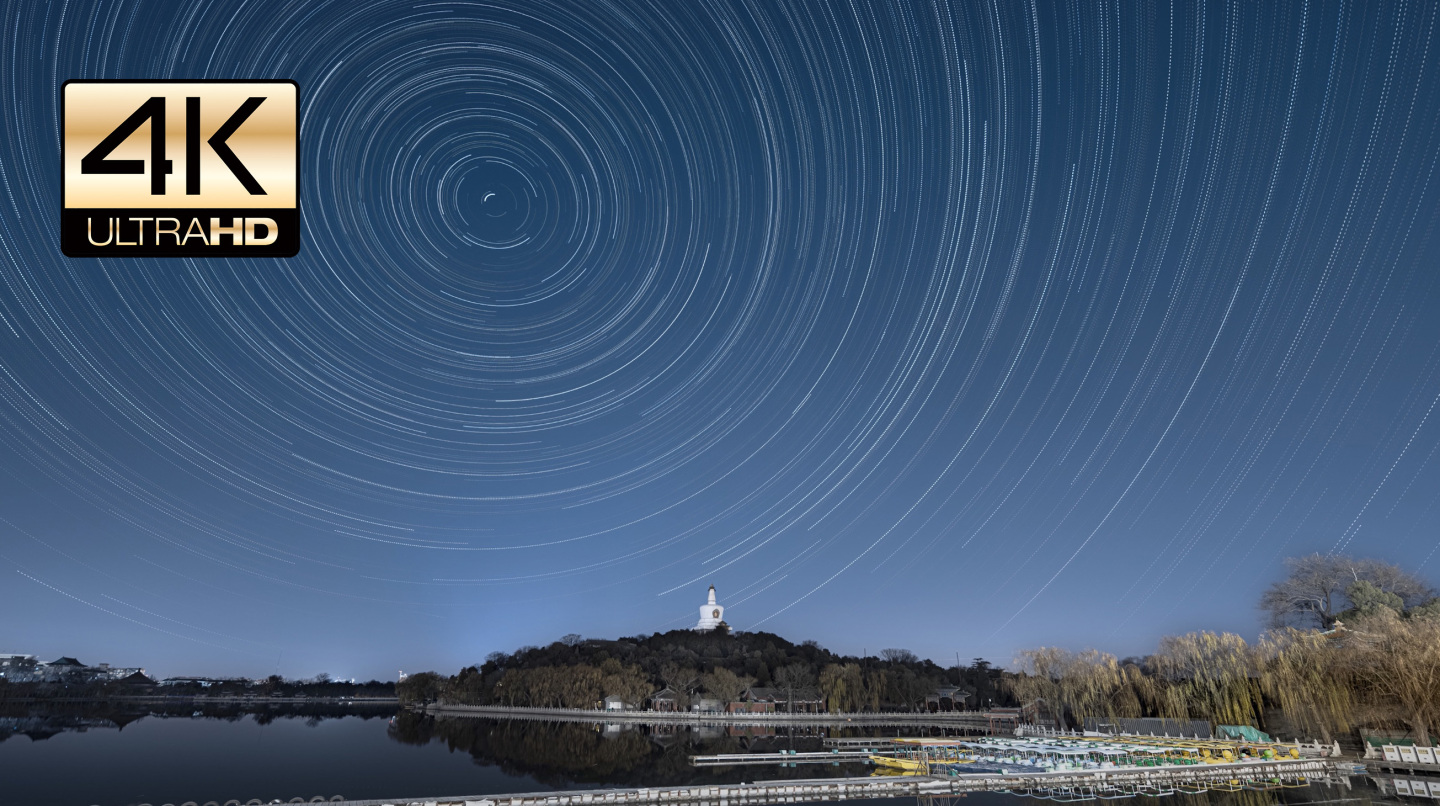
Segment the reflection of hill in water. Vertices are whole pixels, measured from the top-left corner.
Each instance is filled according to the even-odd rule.
[[[0,703],[0,742],[22,734],[32,741],[43,741],[61,733],[112,729],[121,730],[128,725],[146,718],[196,718],[235,722],[250,717],[263,726],[277,719],[302,718],[313,722],[356,715],[364,719],[388,717],[396,711],[393,705],[363,705],[339,706],[332,703],[225,704],[201,705],[188,702],[171,704],[129,703]]]
[[[469,753],[477,764],[496,767],[511,775],[527,775],[547,785],[559,787],[581,784],[616,786],[673,786],[694,783],[735,783],[760,779],[792,779],[868,774],[867,766],[855,764],[840,765],[760,766],[696,768],[689,763],[691,755],[702,754],[823,750],[822,733],[814,728],[797,728],[794,737],[762,728],[695,727],[670,725],[607,725],[598,723],[515,721],[468,718],[433,717],[408,711],[399,714],[390,722],[390,737],[401,743],[419,745],[442,743],[452,751]]]
[[[771,765],[695,768],[689,762],[690,755],[732,753],[773,753],[783,750],[822,751],[824,737],[895,735],[895,730],[798,728],[795,737],[785,735],[786,728],[656,726],[497,720],[466,717],[434,717],[407,711],[396,715],[389,725],[389,737],[400,743],[418,745],[438,744],[471,756],[477,764],[495,767],[509,774],[528,776],[545,785],[558,788],[611,787],[655,787],[869,775],[874,768],[862,764],[777,766]],[[1085,801],[1097,804],[1102,797],[1115,797],[1128,804],[1159,802],[1162,806],[1303,806],[1319,802],[1348,802],[1361,806],[1383,802],[1357,780],[1356,785],[1343,782],[1316,782],[1298,788],[1242,789],[1227,792],[1223,787],[1201,792],[1149,790],[1143,793],[1092,793]],[[877,806],[886,804],[935,806],[1001,806],[1036,802],[1038,798],[1023,798],[1001,793],[973,793],[966,795],[866,801]],[[1077,791],[1043,793],[1056,801],[1081,799]],[[942,735],[942,730],[909,730],[902,733]]]

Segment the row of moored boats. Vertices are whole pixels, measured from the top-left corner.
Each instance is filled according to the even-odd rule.
[[[1076,737],[1058,738],[895,738],[869,757],[881,772],[895,774],[956,775],[980,773],[1028,773],[1229,763],[1251,760],[1273,760],[1299,757],[1298,748],[1277,743],[1256,743],[1147,737]]]

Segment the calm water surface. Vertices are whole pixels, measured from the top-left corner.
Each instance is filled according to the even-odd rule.
[[[178,714],[0,711],[0,806],[116,806],[256,799],[288,801],[296,797],[413,798],[621,786],[657,786],[869,774],[859,765],[834,766],[695,768],[688,763],[690,754],[821,749],[821,734],[815,729],[793,736],[755,729],[730,730],[432,718],[373,709],[366,713],[304,712]],[[1386,797],[1369,779],[1355,778],[1350,787],[1318,785],[1285,790],[1133,798],[1129,802],[1160,806],[1316,806],[1320,804],[1421,803],[1421,799]],[[1016,806],[1037,801],[1012,795],[983,793],[960,799],[928,799],[920,806]],[[903,806],[911,801],[896,798],[873,803]]]

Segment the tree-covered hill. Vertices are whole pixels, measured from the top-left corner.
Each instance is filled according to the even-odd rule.
[[[798,645],[770,632],[729,632],[722,629],[705,633],[681,630],[607,640],[569,635],[547,646],[524,646],[510,654],[498,652],[448,678],[430,672],[413,675],[396,687],[403,702],[438,700],[467,704],[497,704],[538,707],[594,708],[605,696],[618,696],[631,705],[642,706],[649,694],[666,687],[677,693],[682,708],[703,697],[725,703],[736,700],[751,686],[773,688],[788,692],[818,691],[831,711],[910,711],[925,707],[926,697],[942,687],[958,688],[970,697],[959,704],[961,708],[1000,704],[1005,697],[998,688],[999,671],[981,658],[964,667],[943,667],[903,649],[886,649],[877,657],[840,656],[809,640]]]

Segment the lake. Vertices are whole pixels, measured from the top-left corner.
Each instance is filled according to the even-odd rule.
[[[248,714],[238,709],[174,707],[163,709],[23,708],[0,710],[0,806],[128,806],[258,800],[400,798],[482,795],[562,789],[724,783],[869,774],[870,768],[861,764],[695,768],[688,761],[695,754],[820,750],[824,736],[862,734],[817,728],[788,729],[610,725],[431,717],[377,707],[282,706]],[[1293,789],[1133,798],[1157,806],[1392,803],[1369,778],[1354,778],[1349,787],[1316,784]],[[970,794],[964,806],[999,806],[1033,799],[998,793]],[[902,806],[907,800],[873,801]]]

